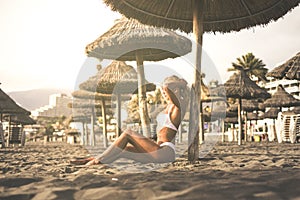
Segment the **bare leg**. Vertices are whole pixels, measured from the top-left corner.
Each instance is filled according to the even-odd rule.
[[[130,130],[126,130],[128,131],[123,132],[119,138],[106,150],[99,156],[94,160],[87,163],[87,165],[96,164],[99,162],[102,163],[110,163],[121,157],[131,159],[142,162],[162,162],[162,155],[166,160],[166,153],[160,154],[163,152],[157,152],[163,149],[172,157],[173,152],[168,149],[162,148],[156,143],[150,139],[145,137]]]

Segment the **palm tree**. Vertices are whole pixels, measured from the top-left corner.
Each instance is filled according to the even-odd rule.
[[[252,76],[253,76],[257,77],[259,81],[266,81],[266,74],[268,71],[268,70],[263,62],[263,61],[257,58],[251,53],[247,53],[247,54],[242,56],[241,58],[237,58],[237,62],[235,63],[233,62],[232,64],[232,68],[229,68],[228,71],[231,71],[244,70],[249,77],[252,78]]]

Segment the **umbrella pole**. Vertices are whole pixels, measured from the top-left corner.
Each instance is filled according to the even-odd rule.
[[[244,134],[244,141],[247,142],[247,130],[248,126],[247,122],[248,124],[247,119],[248,121],[247,116],[247,110],[245,113],[245,120],[244,118],[245,122],[244,131],[245,129]]]
[[[138,88],[139,106],[140,116],[142,127],[143,135],[144,135],[149,138],[150,138],[150,120],[148,114],[147,107],[146,92],[145,77],[144,72],[143,57],[140,51],[138,50],[137,49],[136,54],[137,69],[138,79]]]
[[[200,143],[203,143],[204,139],[203,122],[203,118],[201,98],[201,65],[202,47],[203,25],[203,19],[204,1],[194,0],[193,3],[193,31],[196,43],[196,59],[195,72],[191,95],[190,109],[189,130],[189,138],[192,141],[189,141],[188,154],[188,160],[194,162],[199,158],[199,135],[200,137]],[[195,93],[193,96],[193,90],[194,89]]]
[[[101,108],[102,112],[102,116],[103,120],[102,119],[103,127],[103,143],[105,148],[108,147],[107,134],[107,126],[106,113],[105,100],[103,99],[101,99],[101,104],[102,104]]]
[[[242,119],[241,115],[242,101],[241,97],[239,97],[238,100],[239,101],[238,106],[238,120],[239,126],[238,141],[238,145],[241,145],[242,129]]]
[[[95,146],[95,138],[94,123],[94,107],[92,107],[91,120],[91,135],[90,133],[91,140],[91,145],[94,146]]]
[[[222,133],[222,142],[225,142],[225,124],[224,119],[221,119],[221,125],[222,131],[221,129]]]
[[[84,132],[85,134],[84,127],[84,121],[82,121],[82,129],[81,140],[80,144],[82,145],[86,144],[84,142]]]
[[[117,94],[117,106],[116,104],[117,110],[117,136],[118,138],[121,134],[121,98],[120,94]]]

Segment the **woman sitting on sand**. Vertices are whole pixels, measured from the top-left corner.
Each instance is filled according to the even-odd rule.
[[[111,163],[120,158],[126,158],[145,163],[158,163],[173,162],[175,159],[175,137],[182,119],[185,113],[187,103],[186,99],[188,92],[187,83],[186,81],[175,76],[172,76],[165,79],[162,88],[162,93],[167,102],[167,105],[165,111],[166,119],[162,127],[157,134],[157,142],[154,141],[146,137],[131,130],[126,130],[100,155],[96,157],[71,161],[74,164],[82,164],[91,165],[105,163]]]

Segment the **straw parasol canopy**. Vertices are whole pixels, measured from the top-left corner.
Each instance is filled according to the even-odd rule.
[[[17,104],[13,99],[8,96],[5,92],[0,89],[0,114],[17,114],[15,113],[21,114],[30,115],[31,113]]]
[[[277,88],[276,92],[270,97],[272,98],[267,99],[264,103],[265,106],[268,107],[280,107],[280,108],[284,107],[288,107],[300,105],[300,101],[292,96],[292,95],[286,92],[282,85],[278,85]]]
[[[225,96],[238,99],[238,117],[240,126],[239,127],[239,138],[238,143],[241,144],[241,136],[242,128],[241,123],[242,125],[241,113],[242,107],[243,109],[242,99],[262,99],[269,98],[270,94],[264,89],[260,87],[253,81],[249,78],[244,70],[239,70],[239,72],[234,74],[224,83],[223,87],[224,88],[220,87],[214,89],[214,93],[217,93],[218,95]]]
[[[4,115],[3,119],[6,121],[10,121],[12,123],[16,124],[27,125],[36,124],[36,121],[29,116],[30,115],[24,114],[14,114],[12,115]]]
[[[223,86],[224,86],[225,90],[220,90],[220,92],[226,91],[226,94],[222,94],[220,95],[225,95],[228,97],[234,98],[249,99],[256,99],[260,98],[262,99],[269,98],[270,94],[264,89],[260,87],[253,81],[249,78],[243,70],[239,70],[239,72],[234,74],[225,82]]]
[[[112,96],[111,94],[104,94],[96,92],[93,92],[85,90],[77,90],[73,92],[72,91],[72,96],[75,98],[91,100],[100,100],[104,99],[105,100],[111,100]]]
[[[91,77],[86,81],[80,84],[79,87],[82,90],[90,91],[92,92],[101,93],[101,96],[107,96],[104,94],[127,94],[136,93],[138,86],[137,72],[135,70],[132,66],[128,65],[123,61],[112,61],[112,63],[98,71],[96,75]],[[156,86],[154,84],[146,82],[146,87],[147,91],[151,91],[155,90]]]
[[[261,110],[264,110],[264,106],[255,99],[242,99],[242,108],[240,108],[244,111],[249,112]],[[230,105],[229,110],[232,111],[237,112],[238,110],[238,102],[233,103],[235,104]]]
[[[94,41],[86,46],[86,52],[88,56],[103,59],[108,59],[124,61],[136,61],[136,51],[138,50],[142,55],[142,59],[145,61],[158,61],[170,58],[174,58],[190,53],[192,44],[189,39],[165,28],[159,28],[142,24],[136,20],[124,18],[115,21],[117,22],[109,30]]]
[[[223,32],[238,31],[244,28],[249,28],[256,25],[265,25],[271,21],[276,20],[286,14],[290,9],[295,7],[299,4],[299,0],[254,0],[250,1],[238,0],[228,0],[224,1],[203,1],[203,30],[206,32],[217,32],[215,31]],[[150,0],[105,0],[103,1],[115,11],[115,9],[129,18],[137,18],[141,23],[147,24],[175,29],[179,29],[185,32],[191,32],[193,29],[193,12],[194,5],[192,0],[176,0],[170,1]]]
[[[262,117],[265,118],[276,119],[278,115],[279,111],[280,112],[279,108],[275,107],[272,107],[264,113]]]
[[[260,119],[260,115],[259,117],[258,113],[251,112],[246,114],[247,120],[256,120]]]
[[[298,52],[295,56],[290,59],[283,64],[275,68],[271,71],[266,74],[267,76],[281,79],[284,78],[294,80],[300,80],[300,52]]]

